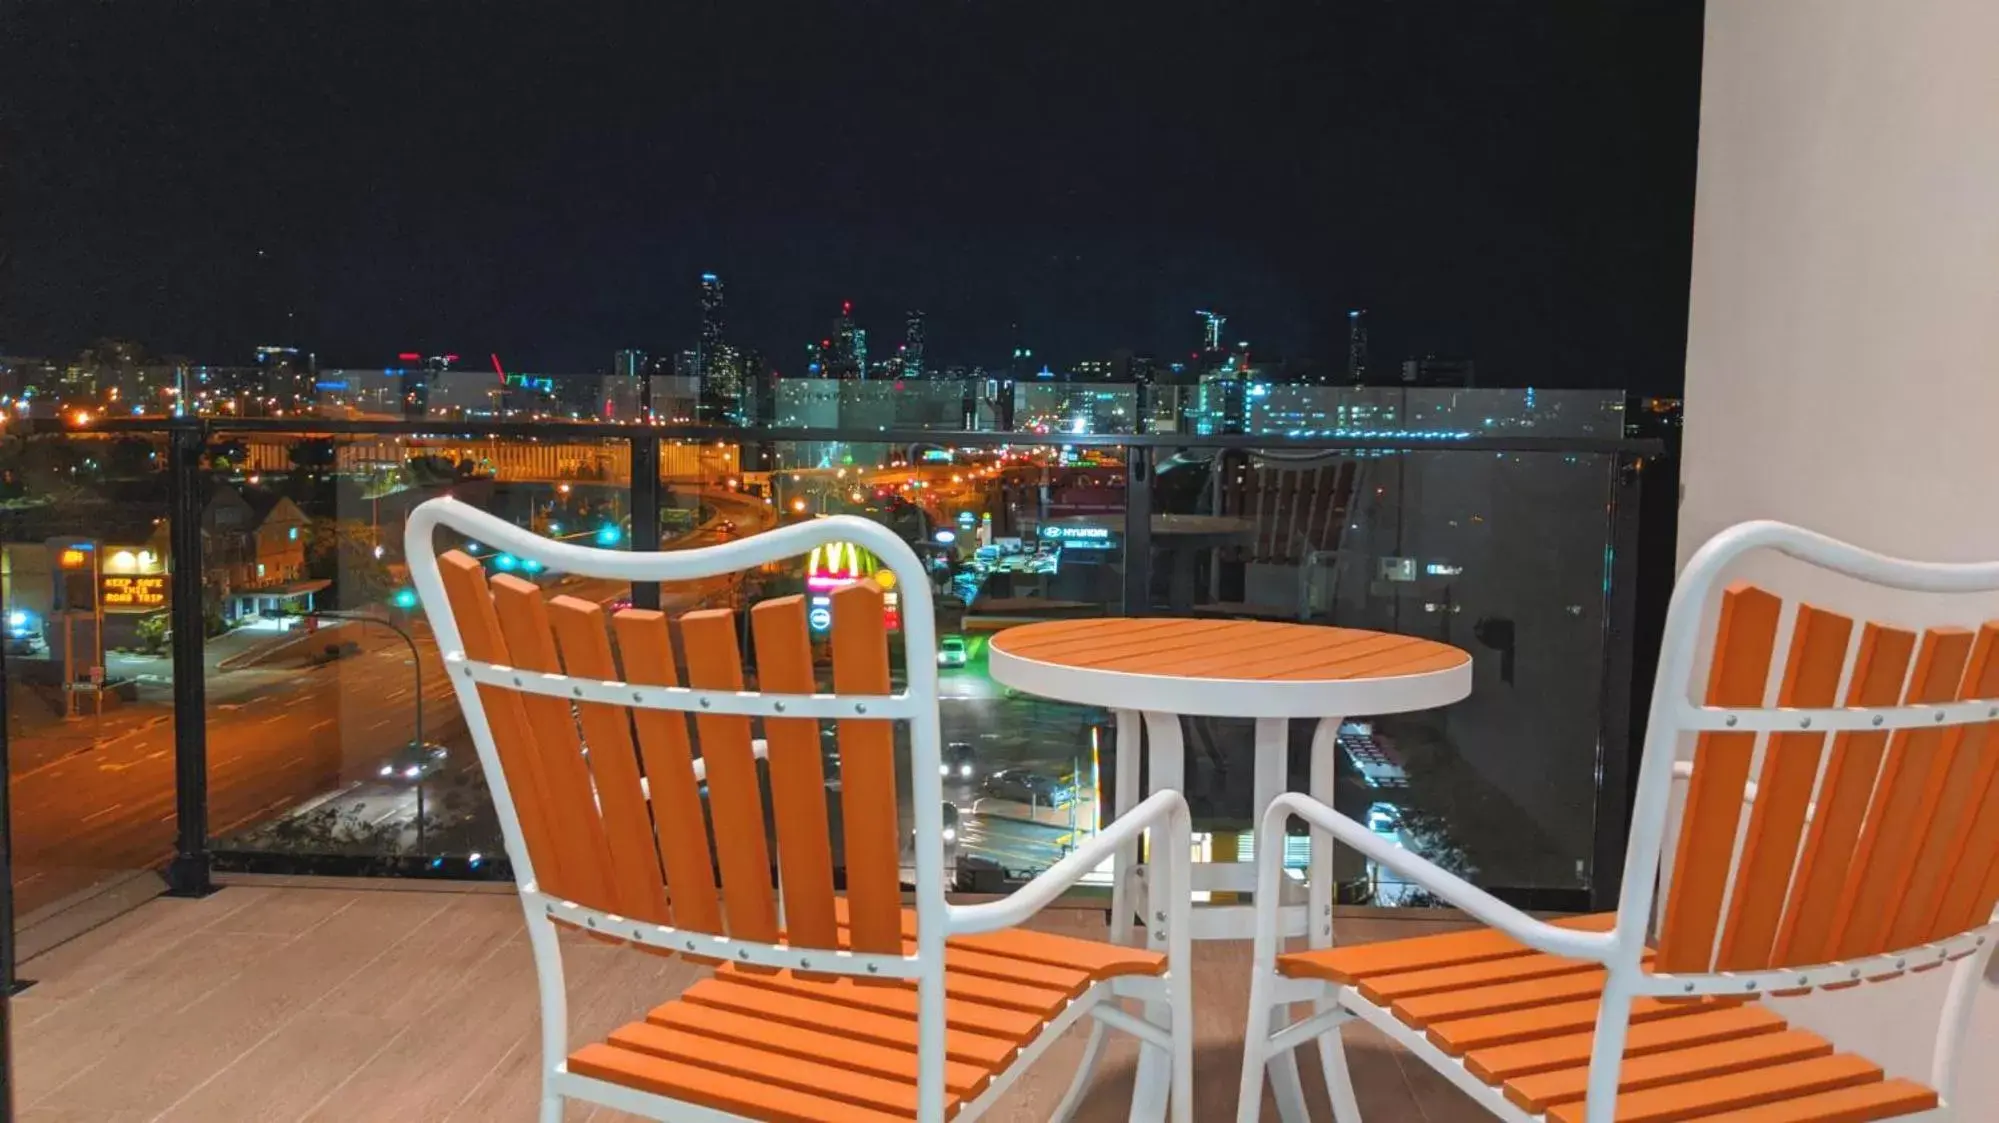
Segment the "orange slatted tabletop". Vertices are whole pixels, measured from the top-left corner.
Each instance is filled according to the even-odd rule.
[[[1460,700],[1470,692],[1471,659],[1464,651],[1431,640],[1364,630],[1278,622],[1146,617],[1051,621],[1012,628],[996,634],[989,647],[990,673],[1001,684],[1042,697],[1114,710],[1118,718],[1118,746],[1139,745],[1141,727],[1148,750],[1150,790],[1184,789],[1185,762],[1181,715],[1219,716],[1256,719],[1254,807],[1257,822],[1285,785],[1289,720],[1316,720],[1311,769],[1311,793],[1331,803],[1338,729],[1345,718],[1434,708]],[[1134,854],[1120,857],[1114,877],[1116,933],[1126,935],[1132,911],[1142,914],[1143,870]],[[1314,944],[1329,938],[1323,906],[1330,906],[1330,840],[1315,837],[1309,882]],[[1245,939],[1253,932],[1253,913],[1247,907],[1210,907],[1195,910],[1195,937]],[[1196,865],[1195,889],[1239,893],[1253,889],[1253,862]],[[1118,752],[1115,801],[1120,812],[1139,801],[1138,752]],[[1307,935],[1304,903],[1286,910],[1286,926],[1291,935]]]

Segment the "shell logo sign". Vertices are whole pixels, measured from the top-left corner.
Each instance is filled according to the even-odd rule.
[[[852,543],[836,542],[814,547],[808,556],[805,582],[809,595],[808,624],[814,633],[825,634],[831,627],[831,593],[861,580],[871,580],[883,590],[884,622],[889,631],[899,630],[899,594],[895,591],[896,579],[893,571],[883,568],[873,555]]]

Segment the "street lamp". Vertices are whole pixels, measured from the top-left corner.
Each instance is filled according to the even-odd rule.
[[[312,618],[380,624],[394,631],[407,645],[411,656],[414,690],[414,749],[420,760],[424,754],[421,666],[420,655],[412,634],[390,619],[363,613],[334,610],[315,610],[303,614]],[[424,848],[424,826],[425,810],[421,772],[416,778],[418,851],[420,855]],[[416,598],[413,590],[403,589],[393,595],[398,607],[413,607]],[[405,605],[400,602],[406,594],[411,604]]]

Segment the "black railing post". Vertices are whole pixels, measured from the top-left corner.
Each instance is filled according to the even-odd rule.
[[[1641,708],[1650,693],[1636,680],[1641,666],[1648,681],[1651,663],[1640,654],[1637,621],[1641,551],[1640,516],[1647,462],[1642,456],[1619,455],[1612,458],[1609,482],[1610,500],[1606,526],[1606,582],[1603,606],[1603,679],[1600,697],[1595,810],[1589,886],[1590,908],[1606,910],[1616,908],[1629,832],[1630,787],[1643,720],[1641,713],[1634,721],[1634,698]]]
[[[208,841],[208,776],[205,733],[204,596],[201,523],[202,505],[200,467],[205,425],[190,418],[171,426],[169,439],[171,605],[177,842],[167,876],[170,896],[199,897],[213,892]]]
[[[1153,473],[1152,450],[1139,446],[1127,446],[1124,527],[1124,562],[1123,585],[1124,615],[1141,616],[1150,614],[1151,556],[1151,485]]]
[[[631,438],[630,505],[632,523],[631,546],[633,550],[656,551],[660,546],[660,507],[661,495],[659,438],[649,424],[642,433]],[[660,588],[657,582],[634,583],[631,598],[633,607],[656,610],[660,607]]]
[[[16,954],[10,798],[11,764],[8,695],[4,654],[4,643],[0,643],[0,1120],[9,1123],[14,1119],[14,1087],[12,1078],[11,997],[19,988],[15,973]],[[5,604],[0,602],[0,618],[4,618]]]

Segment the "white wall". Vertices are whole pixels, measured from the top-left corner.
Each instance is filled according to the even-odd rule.
[[[1711,533],[1741,519],[1773,516],[1891,553],[1933,560],[1999,560],[1999,4],[1989,0],[1708,0],[1687,371],[1682,560]],[[1925,1077],[1942,971],[1903,983],[1805,1002],[1799,1015],[1903,1074]],[[1999,1104],[1999,989],[1983,993],[1965,1090],[1972,1104]],[[1922,624],[1926,606],[1864,597],[1841,605]],[[1904,998],[1924,1006],[1920,1017],[1900,1010]]]

